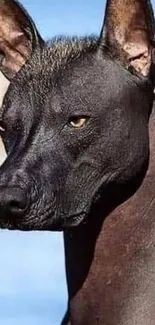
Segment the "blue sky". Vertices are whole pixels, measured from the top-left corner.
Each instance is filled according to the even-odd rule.
[[[0,292],[0,324],[7,325],[59,325],[61,319],[66,307],[67,299],[64,264],[62,235],[55,233],[27,233],[0,231]],[[93,33],[99,33],[103,19],[103,15],[105,3],[103,0],[73,0],[59,0],[55,1],[49,0],[42,1],[34,0],[21,0],[34,19],[41,33],[45,38],[49,38],[57,34],[83,35]]]

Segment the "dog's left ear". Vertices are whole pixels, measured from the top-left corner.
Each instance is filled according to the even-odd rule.
[[[20,3],[16,0],[0,0],[0,69],[5,76],[9,79],[12,79],[16,72],[18,72],[23,65],[31,56],[34,49],[38,47],[43,46],[44,42],[39,34],[33,21],[27,12]]]
[[[151,4],[149,0],[107,0],[105,19],[103,28],[101,34],[100,42],[100,46],[108,50],[111,54],[119,59],[123,64],[127,68],[133,72],[137,73],[143,76],[148,76],[149,74],[152,61],[152,43],[154,36],[155,29],[153,12]]]

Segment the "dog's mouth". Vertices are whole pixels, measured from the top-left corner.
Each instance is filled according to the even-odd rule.
[[[72,228],[77,227],[83,222],[86,217],[86,213],[84,212],[79,212],[79,213],[65,217],[63,216],[57,218],[57,217],[47,221],[45,221],[45,223],[43,226],[43,230],[56,231],[63,231]]]
[[[79,213],[65,217],[61,216],[62,217],[50,217],[41,221],[38,217],[27,219],[25,222],[24,218],[19,220],[15,222],[9,220],[4,222],[5,223],[1,222],[0,227],[2,229],[14,230],[29,231],[37,230],[48,231],[62,231],[73,228],[78,227],[85,220],[86,216],[86,212],[79,212]]]

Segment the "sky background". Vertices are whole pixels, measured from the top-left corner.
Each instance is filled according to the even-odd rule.
[[[66,308],[67,300],[67,295],[65,277],[62,235],[57,233],[27,233],[0,231],[0,324],[5,325],[59,325]],[[45,39],[48,39],[55,35],[62,34],[74,35],[99,34],[100,29],[102,24],[105,2],[104,0],[64,0],[59,0],[55,1],[49,0],[42,1],[36,0],[21,0],[33,18],[40,32]]]

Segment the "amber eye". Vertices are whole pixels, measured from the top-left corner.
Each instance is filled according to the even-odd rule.
[[[86,123],[88,121],[89,117],[81,116],[73,116],[75,117],[71,117],[69,120],[69,125],[74,128],[78,128],[76,129],[83,127]]]

